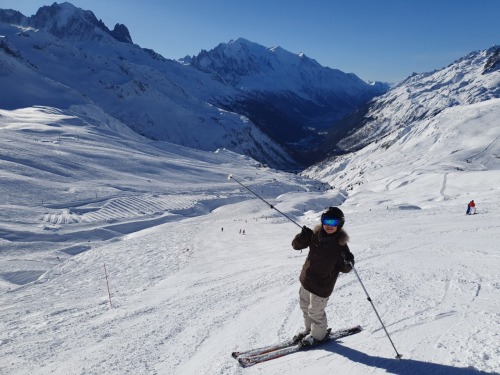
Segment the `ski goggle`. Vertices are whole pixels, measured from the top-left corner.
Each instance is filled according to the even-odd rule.
[[[331,218],[322,218],[321,222],[322,222],[323,225],[332,226],[338,226],[340,222],[340,220]]]

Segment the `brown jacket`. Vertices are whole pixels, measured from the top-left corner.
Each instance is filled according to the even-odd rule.
[[[303,232],[296,235],[292,242],[292,247],[296,250],[302,250],[309,246],[309,252],[300,276],[300,281],[303,287],[310,292],[324,298],[329,297],[332,293],[338,276],[340,272],[346,273],[351,271],[352,267],[344,261],[344,257],[349,262],[354,263],[354,257],[347,245],[349,238],[347,234],[343,229],[329,236],[319,224],[314,230],[312,235],[308,236]]]

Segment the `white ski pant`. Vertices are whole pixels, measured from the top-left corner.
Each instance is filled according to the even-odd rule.
[[[305,329],[310,332],[313,337],[318,340],[322,340],[326,335],[328,325],[325,311],[329,298],[320,297],[308,291],[301,286],[299,291],[300,301],[300,307],[303,313]]]

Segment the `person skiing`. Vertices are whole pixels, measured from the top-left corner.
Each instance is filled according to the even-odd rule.
[[[476,214],[476,208],[474,200],[471,200],[471,202],[469,204],[470,209],[469,214]]]
[[[325,309],[332,293],[337,279],[340,272],[347,273],[351,271],[354,265],[354,257],[347,244],[349,238],[346,232],[342,229],[345,222],[344,213],[337,207],[330,207],[321,214],[321,223],[312,230],[305,225],[301,232],[295,236],[292,242],[293,249],[302,250],[309,247],[309,252],[300,275],[299,305],[303,313],[305,329],[294,337],[294,342],[301,342],[303,346],[309,346],[322,341],[326,338],[328,325]]]
[[[471,206],[469,201],[467,208],[466,213],[466,215],[470,215]]]

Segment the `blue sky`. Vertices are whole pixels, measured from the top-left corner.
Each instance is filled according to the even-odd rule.
[[[91,11],[111,29],[118,23],[126,24],[134,43],[154,50],[167,58],[175,59],[188,55],[198,54],[202,49],[209,50],[221,43],[242,37],[267,47],[279,46],[293,53],[303,52],[323,65],[358,75],[361,79],[397,82],[416,72],[427,72],[444,67],[471,51],[485,49],[500,43],[500,29],[498,19],[500,12],[500,0],[246,0],[142,0],[72,0],[71,3],[80,8]],[[0,0],[0,8],[9,8],[17,10],[27,16],[35,14],[39,7],[52,4],[53,0]]]

